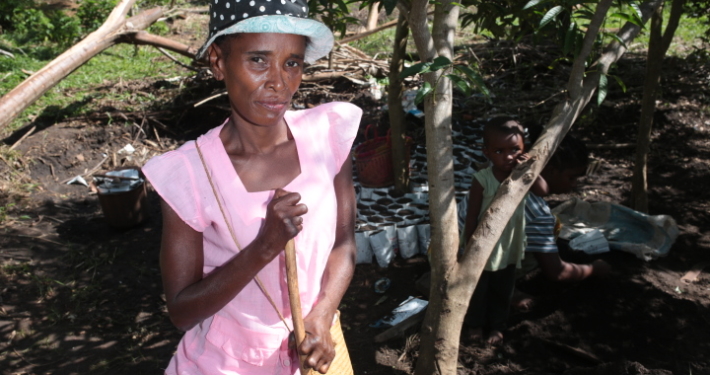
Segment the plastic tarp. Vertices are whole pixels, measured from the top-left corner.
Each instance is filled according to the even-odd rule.
[[[563,225],[559,238],[571,240],[578,236],[597,229],[602,233],[607,240],[611,249],[632,253],[641,259],[649,261],[668,254],[679,233],[677,225],[674,219],[667,215],[659,215],[651,216],[620,205],[607,202],[598,202],[592,203],[576,199],[562,203],[551,211],[556,215]]]

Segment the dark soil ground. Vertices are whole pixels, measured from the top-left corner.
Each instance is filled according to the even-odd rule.
[[[41,116],[3,141],[12,146],[32,125],[38,129],[18,145],[19,154],[0,163],[2,181],[0,242],[0,371],[4,374],[158,374],[166,366],[181,335],[169,322],[164,304],[158,261],[161,221],[157,195],[149,190],[146,206],[151,218],[141,226],[119,231],[107,225],[96,195],[83,186],[61,183],[74,175],[128,165],[140,165],[151,156],[168,150],[216,125],[225,115],[226,102],[217,100],[193,110],[190,104],[215,92],[217,86],[199,77],[187,79],[182,90],[174,83],[150,79],[95,89],[153,92],[167,101],[142,113],[123,113],[120,103],[108,103],[93,115],[56,122]],[[682,275],[704,262],[710,262],[710,131],[710,63],[693,55],[686,59],[667,58],[655,121],[649,171],[650,213],[672,215],[682,232],[668,256],[648,263],[623,252],[601,255],[615,270],[608,279],[561,285],[546,281],[536,272],[519,281],[518,288],[537,297],[530,312],[513,312],[504,344],[495,348],[462,341],[459,374],[710,374],[710,266],[692,283],[681,282]],[[360,264],[341,306],[345,332],[356,374],[411,374],[417,355],[418,340],[415,329],[402,338],[376,344],[373,339],[382,330],[369,327],[408,296],[422,296],[414,282],[430,268],[424,257],[406,260],[398,259],[387,269]],[[616,68],[629,90],[625,93],[613,86],[603,106],[590,105],[572,131],[594,146],[593,156],[601,164],[596,173],[584,179],[576,196],[591,201],[607,201],[626,204],[630,193],[634,148],[613,146],[635,142],[644,72],[644,56],[627,55]],[[527,121],[546,122],[570,71],[567,65],[548,70],[555,51],[523,44],[516,46],[492,43],[474,46],[495,96],[490,104],[481,100],[459,101],[455,113],[455,127],[465,126],[467,121],[501,113],[516,115]],[[305,106],[332,100],[352,100],[367,111],[363,124],[385,120],[366,90],[350,81],[337,81],[305,86],[295,101]],[[384,294],[374,293],[373,283],[383,276],[392,280],[392,287]],[[130,142],[138,151],[128,158],[116,152]],[[412,122],[410,131],[417,141],[422,143],[420,124]],[[555,203],[570,197],[552,197]]]

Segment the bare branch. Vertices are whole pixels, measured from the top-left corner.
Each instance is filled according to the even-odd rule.
[[[594,15],[586,32],[579,55],[575,59],[568,84],[568,90],[570,98],[576,98],[581,92],[584,75],[585,65],[587,58],[591,52],[596,38],[602,23],[606,17],[607,12],[613,0],[603,0],[598,4]]]

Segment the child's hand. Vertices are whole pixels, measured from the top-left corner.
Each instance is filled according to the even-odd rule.
[[[527,153],[522,153],[518,155],[516,159],[516,165],[518,165],[530,159],[530,155]]]

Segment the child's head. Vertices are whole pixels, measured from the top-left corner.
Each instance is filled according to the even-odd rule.
[[[517,164],[517,159],[524,151],[524,129],[518,121],[510,117],[501,116],[492,119],[487,122],[484,128],[483,135],[483,154],[490,160],[493,165],[494,170],[509,173]]]

